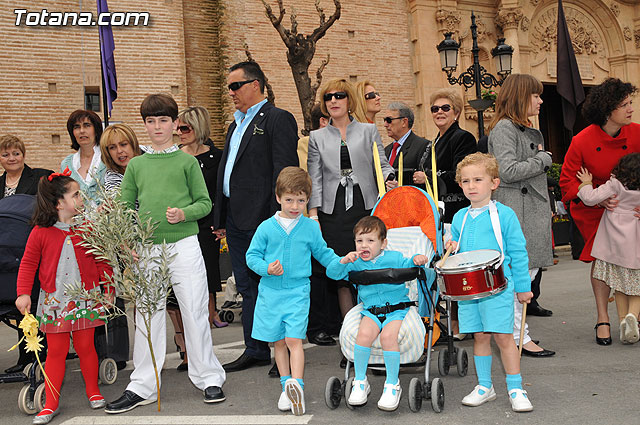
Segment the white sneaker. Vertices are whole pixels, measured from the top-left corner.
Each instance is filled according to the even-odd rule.
[[[287,396],[286,392],[284,391],[283,391],[280,396],[279,400],[278,401],[278,409],[281,411],[290,411],[291,409],[291,402]]]
[[[396,410],[399,404],[402,392],[402,390],[399,384],[391,384],[385,383],[382,395],[378,402],[378,408],[382,410],[388,411],[392,411]]]
[[[491,401],[496,399],[496,394],[493,385],[489,388],[480,385],[476,385],[473,391],[466,396],[462,400],[462,404],[464,405],[476,407],[481,405],[486,402]]]
[[[519,389],[513,389],[509,391],[509,399],[511,403],[513,411],[518,412],[525,412],[532,411],[533,407],[529,399],[525,390]]]
[[[627,338],[627,327],[626,316],[620,323],[619,330],[620,334],[619,336],[620,342],[624,344],[628,344],[629,342]]]
[[[348,401],[349,404],[355,406],[363,405],[367,403],[367,397],[371,390],[366,376],[364,380],[354,380],[352,384],[351,394],[350,395]]]
[[[291,404],[291,411],[294,415],[299,416],[303,415],[305,412],[305,407],[304,392],[297,380],[293,378],[289,378],[285,383],[285,392]]]
[[[628,313],[625,317],[623,321],[626,322],[626,329],[625,338],[627,342],[631,344],[636,343],[640,340],[640,336],[638,324],[638,320],[632,313]]]

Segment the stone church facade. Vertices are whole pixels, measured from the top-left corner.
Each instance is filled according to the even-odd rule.
[[[470,15],[473,9],[477,19],[481,66],[496,75],[490,51],[501,36],[514,48],[513,71],[533,74],[545,84],[544,109],[552,112],[541,115],[538,124],[548,138],[556,160],[560,163],[569,138],[561,129],[562,123],[554,112],[556,75],[556,0],[343,0],[341,17],[320,41],[309,73],[313,78],[323,59],[330,58],[322,79],[341,77],[354,81],[370,79],[381,94],[383,106],[398,100],[410,104],[416,111],[415,132],[430,139],[437,133],[428,110],[431,91],[449,86],[440,64],[436,47],[445,32],[452,32],[461,45],[456,75],[472,65]],[[301,112],[283,42],[268,20],[261,0],[108,0],[110,12],[150,12],[149,26],[114,27],[119,97],[114,103],[111,121],[131,124],[142,143],[148,142],[138,110],[140,102],[147,94],[164,91],[173,95],[181,108],[193,105],[206,106],[212,116],[212,139],[221,146],[233,111],[226,88],[226,69],[232,64],[247,58],[247,52],[262,65],[274,90],[277,105],[293,112],[302,128]],[[62,158],[72,152],[65,122],[72,110],[84,108],[87,97],[101,92],[97,27],[39,27],[15,26],[17,6],[30,11],[95,12],[95,2],[79,0],[55,0],[47,2],[22,0],[19,5],[0,3],[0,134],[15,134],[27,143],[27,162],[30,166],[57,168]],[[634,0],[564,0],[564,8],[583,82],[587,89],[611,75],[640,86],[640,5]],[[291,13],[296,13],[299,33],[309,34],[318,24],[319,16],[312,1],[284,0],[286,12],[283,22],[289,28]],[[477,114],[468,104],[461,119],[461,126],[477,134]],[[327,16],[334,12],[333,0],[318,1]],[[466,100],[475,98],[475,91],[457,87]],[[379,113],[377,123],[385,143],[389,142]],[[264,0],[277,10],[276,0]]]

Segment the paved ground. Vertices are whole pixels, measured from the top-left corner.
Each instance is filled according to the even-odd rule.
[[[544,359],[523,358],[522,365],[524,383],[536,410],[531,413],[514,415],[507,399],[504,373],[498,361],[494,361],[494,382],[498,395],[498,400],[477,408],[462,407],[459,400],[476,385],[472,364],[467,377],[458,377],[452,368],[452,374],[443,378],[446,400],[443,413],[435,414],[426,402],[420,413],[412,413],[408,408],[407,397],[403,395],[399,409],[392,413],[381,412],[375,407],[385,378],[372,376],[372,395],[368,405],[353,412],[342,406],[332,412],[324,404],[324,389],[327,379],[333,375],[343,378],[343,371],[337,367],[340,357],[338,348],[307,345],[306,353],[307,371],[306,378],[307,416],[297,417],[277,412],[278,381],[267,376],[267,366],[229,374],[224,389],[228,399],[220,405],[204,405],[201,393],[191,385],[186,374],[174,370],[180,361],[173,344],[168,344],[169,353],[163,374],[162,411],[158,413],[155,405],[144,406],[126,414],[113,416],[89,409],[83,389],[78,360],[68,360],[65,382],[62,389],[61,414],[54,420],[53,424],[243,424],[300,423],[321,424],[350,423],[384,424],[391,423],[504,424],[638,424],[638,362],[639,346],[622,346],[617,339],[617,326],[613,323],[614,345],[607,347],[597,346],[594,341],[595,308],[588,278],[589,266],[572,260],[567,251],[561,251],[559,265],[550,268],[543,276],[541,304],[555,312],[552,318],[531,317],[529,321],[533,338],[541,340],[541,346],[558,351],[556,357]],[[242,351],[240,322],[236,322],[227,328],[212,330],[217,355],[223,363],[235,359]],[[18,411],[17,398],[22,384],[0,384],[0,424],[27,424],[32,420]],[[17,355],[5,351],[14,343],[15,333],[4,325],[0,330],[0,369],[13,365]],[[127,384],[130,370],[121,371],[118,381],[110,386],[102,386],[103,395],[110,400],[119,396]],[[424,377],[424,368],[403,370],[400,381],[406,391],[411,377]],[[430,367],[432,377],[439,376],[435,360]],[[471,353],[472,340],[459,344]],[[610,303],[610,312],[615,318],[615,307]]]

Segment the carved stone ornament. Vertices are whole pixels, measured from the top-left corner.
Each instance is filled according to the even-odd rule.
[[[436,13],[436,20],[440,26],[439,30],[443,32],[450,32],[459,33],[459,25],[461,20],[460,15],[457,11],[453,10],[440,9]]]
[[[530,0],[530,2],[533,6],[537,6],[540,1],[541,0]]]
[[[626,41],[631,41],[633,38],[631,29],[627,26],[625,26],[623,30],[623,35]]]
[[[620,13],[620,9],[618,5],[619,4],[613,3],[610,4],[610,9],[615,16],[618,17]]]
[[[579,10],[565,6],[565,15],[573,47],[576,55],[586,54],[587,55],[600,55],[604,54],[603,49],[604,42],[600,34],[590,19]],[[539,52],[551,52],[555,50],[557,42],[557,8],[550,8],[546,12],[539,16],[534,24],[530,38],[532,44],[537,47]]]
[[[635,30],[634,33],[635,47],[640,49],[640,30]]]
[[[497,16],[495,21],[496,25],[504,29],[516,28],[521,20],[524,16],[521,8],[517,8],[513,9],[500,9]]]
[[[529,17],[528,19],[525,15],[522,20],[520,25],[521,29],[523,32],[527,32],[529,30],[530,22]]]

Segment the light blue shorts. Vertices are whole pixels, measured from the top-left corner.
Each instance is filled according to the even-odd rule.
[[[371,318],[378,327],[380,331],[388,324],[394,320],[398,320],[402,321],[410,309],[408,307],[401,310],[397,310],[390,313],[386,315],[384,322],[380,322],[377,316],[365,309],[361,311],[361,315]]]
[[[263,285],[259,286],[254,315],[252,337],[260,341],[273,342],[281,340],[286,337],[302,339],[306,338],[306,333],[308,324],[310,301],[310,283],[292,288],[276,289]]]
[[[460,333],[468,333],[485,332],[509,334],[513,333],[514,321],[514,288],[513,283],[509,281],[506,289],[498,294],[474,300],[458,301],[458,313]]]

